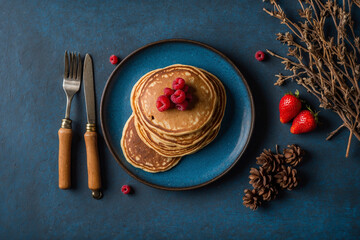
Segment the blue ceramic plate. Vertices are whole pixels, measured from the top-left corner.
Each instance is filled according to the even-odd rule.
[[[251,135],[254,123],[254,106],[250,90],[242,74],[228,58],[218,51],[202,43],[187,40],[173,39],[153,43],[138,49],[123,60],[112,73],[108,80],[103,93],[101,103],[101,125],[107,145],[115,158],[128,174],[140,181],[151,186],[168,190],[185,190],[203,186],[219,178],[231,169],[240,158],[246,147]],[[120,141],[124,125],[132,112],[130,105],[130,94],[133,86],[141,76],[152,70],[168,66],[174,64],[185,64],[202,68],[216,75],[223,83],[226,89],[227,103],[225,114],[220,132],[213,142],[194,154],[183,157],[178,165],[166,172],[153,174],[131,166],[126,160],[121,150]]]

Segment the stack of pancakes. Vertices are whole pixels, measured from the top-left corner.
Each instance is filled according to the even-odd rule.
[[[194,153],[210,143],[218,134],[225,110],[226,102],[226,95],[224,87],[218,78],[206,71],[192,66],[178,64],[152,71],[141,77],[132,89],[130,101],[133,112],[124,127],[121,141],[121,145],[125,156],[128,162],[134,166],[149,172],[159,172],[168,170],[177,164],[182,156]],[[156,101],[159,96],[163,94],[164,88],[172,86],[172,82],[177,78],[183,78],[189,87],[188,91],[192,94],[193,99],[185,111],[180,111],[174,108],[161,112],[156,108]]]

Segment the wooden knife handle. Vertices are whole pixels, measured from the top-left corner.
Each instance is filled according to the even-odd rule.
[[[101,183],[100,166],[98,150],[97,137],[97,132],[93,131],[87,131],[84,135],[85,142],[86,146],[87,159],[88,177],[88,185],[89,189],[94,191],[96,190],[100,190],[101,188]]]
[[[62,189],[69,189],[71,186],[71,149],[72,133],[72,129],[62,128],[60,128],[58,132],[59,140],[59,155],[58,159],[59,169],[59,188]]]

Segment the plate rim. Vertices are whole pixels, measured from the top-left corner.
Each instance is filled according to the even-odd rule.
[[[153,42],[145,45],[133,51],[122,60],[111,73],[107,80],[104,88],[102,93],[100,105],[100,116],[101,128],[105,142],[108,148],[112,155],[125,172],[138,181],[144,184],[158,189],[174,191],[190,190],[202,187],[214,182],[222,177],[227,173],[235,166],[242,156],[247,148],[253,133],[254,126],[255,120],[255,107],[253,98],[252,93],[248,84],[243,75],[233,62],[224,54],[218,50],[204,43],[197,41],[187,39],[175,38],[170,39],[166,39]],[[121,162],[120,157],[113,148],[110,143],[108,135],[109,133],[104,123],[105,116],[104,115],[104,100],[110,84],[114,76],[126,61],[143,50],[152,46],[170,42],[191,43],[208,49],[214,52],[220,56],[229,63],[240,77],[245,86],[247,91],[249,95],[251,108],[251,122],[250,131],[245,144],[243,148],[240,153],[232,164],[220,174],[213,178],[203,183],[191,186],[185,187],[168,187],[152,183],[145,180],[139,177],[134,174]]]

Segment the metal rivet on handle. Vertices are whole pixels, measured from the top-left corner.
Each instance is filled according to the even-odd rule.
[[[98,200],[102,198],[103,195],[101,191],[99,190],[93,190],[92,192],[92,196],[93,198]]]

